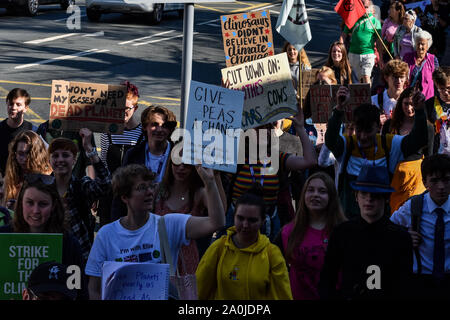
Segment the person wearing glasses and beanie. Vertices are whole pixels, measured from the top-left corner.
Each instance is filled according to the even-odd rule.
[[[94,237],[95,219],[91,212],[92,204],[110,191],[111,177],[108,170],[100,159],[95,148],[91,145],[92,133],[88,128],[82,128],[78,131],[82,139],[82,143],[88,157],[94,167],[96,179],[93,179],[88,176],[79,179],[74,176],[72,170],[77,158],[78,150],[77,146],[72,140],[65,138],[56,138],[50,143],[48,151],[58,193],[60,196],[70,219],[71,230],[81,246],[84,260],[87,260]]]
[[[118,168],[113,175],[112,184],[114,196],[124,202],[127,208],[127,215],[101,228],[96,237],[84,272],[89,276],[89,296],[91,300],[98,300],[101,296],[101,282],[103,263],[107,261],[150,263],[161,263],[163,256],[172,256],[171,266],[177,266],[179,251],[182,245],[188,245],[191,239],[197,239],[209,235],[223,227],[225,223],[225,214],[223,205],[215,179],[213,170],[197,166],[196,169],[205,186],[208,215],[204,217],[173,213],[162,217],[151,212],[153,202],[155,194],[155,174],[143,165],[133,164]],[[159,225],[162,218],[167,232],[167,239],[170,249],[170,253],[163,251],[161,246],[159,230],[163,230],[163,224]]]
[[[389,174],[386,167],[365,165],[361,170],[356,181],[350,182],[360,209],[361,215],[339,225],[331,233],[319,284],[319,293],[322,299],[343,299],[347,300],[374,299],[399,299],[407,297],[411,280],[413,259],[412,254],[412,239],[406,230],[390,221],[388,207],[390,193],[394,191],[389,182]]]

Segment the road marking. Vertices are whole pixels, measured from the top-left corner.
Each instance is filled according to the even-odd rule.
[[[23,42],[26,44],[38,44],[42,43],[56,40],[77,35],[77,33],[68,33],[70,34],[65,34],[51,37],[29,41]]]
[[[247,3],[247,8],[240,8],[230,11],[230,13],[235,13],[241,11],[253,11],[260,10],[277,5],[279,4],[273,4],[268,6],[269,3],[265,3],[261,4],[249,5]]]
[[[212,24],[205,24],[209,26],[221,28],[221,26],[220,25]]]
[[[137,41],[143,40],[155,37],[161,35],[170,33],[176,31],[174,30],[168,30],[170,31],[166,31],[152,35],[135,39],[127,41],[125,41],[118,44],[121,45],[122,45],[130,43]]]
[[[203,25],[208,24],[212,22],[220,21],[220,19],[214,19],[212,20],[211,20],[199,23],[196,25]]]
[[[32,97],[32,100],[50,100],[50,98],[48,97]],[[1,96],[3,97],[0,97],[2,99],[6,99],[6,96]]]
[[[104,36],[104,31],[98,31],[100,32],[91,33],[83,35],[83,37],[91,37]]]
[[[201,8],[203,9],[210,10],[222,13],[224,13],[224,11],[213,8],[208,8],[210,7],[203,6],[196,4],[195,3],[195,7]]]
[[[135,46],[138,46],[150,44],[160,42],[169,40],[182,37],[185,35],[181,34],[179,35],[166,38],[158,39],[144,42],[140,43],[135,43],[131,45]],[[193,35],[198,34],[198,32],[194,32]]]
[[[0,80],[0,83],[18,84],[27,85],[44,86],[52,87],[51,86],[53,85],[49,84],[44,84],[28,82],[9,81],[7,80]],[[0,86],[0,90],[2,89]]]
[[[52,21],[57,22],[67,20],[69,17],[64,18],[55,20]],[[80,17],[85,17],[86,15],[87,14],[84,14],[80,15]]]
[[[101,49],[91,49],[89,50],[80,52],[73,54],[58,57],[51,59],[44,60],[29,64],[17,66],[13,69],[21,69],[28,68],[44,64],[48,64],[57,61],[64,60],[68,60],[83,56],[100,53],[107,52],[111,50],[104,49],[100,50]]]
[[[145,97],[148,97],[162,100],[166,100],[179,101],[180,103],[181,99],[179,98],[172,98],[164,97],[152,96],[148,95]]]

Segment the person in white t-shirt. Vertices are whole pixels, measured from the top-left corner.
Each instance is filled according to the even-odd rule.
[[[96,237],[88,259],[85,272],[89,277],[89,299],[98,300],[101,296],[101,286],[102,266],[105,261],[159,263],[161,262],[161,253],[158,229],[158,221],[162,217],[149,212],[153,202],[155,185],[155,174],[151,172],[143,165],[133,164],[117,169],[113,176],[112,185],[114,195],[121,199],[127,206],[127,215],[101,228]],[[214,171],[197,166],[196,168],[205,186],[207,197],[208,217],[200,217],[183,214],[169,214],[164,217],[173,265],[177,266],[178,252],[181,246],[189,244],[189,239],[197,239],[213,233],[225,225],[225,212],[214,177]]]
[[[400,60],[390,60],[383,69],[383,76],[387,85],[387,89],[380,93],[376,95],[372,96],[371,100],[374,105],[381,109],[381,115],[380,117],[382,126],[386,120],[391,118],[393,110],[396,105],[398,99],[400,95],[406,87],[406,82],[408,78],[409,70],[408,64]]]

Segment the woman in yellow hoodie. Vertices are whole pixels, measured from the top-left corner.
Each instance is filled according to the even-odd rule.
[[[266,299],[279,300],[288,300],[292,299],[288,272],[284,258],[278,247],[270,242],[266,236],[260,233],[264,220],[265,207],[261,187],[256,185],[237,200],[234,221],[235,225],[227,230],[227,234],[214,242],[205,253],[198,266],[196,274],[197,279],[198,295],[200,300],[262,300]]]

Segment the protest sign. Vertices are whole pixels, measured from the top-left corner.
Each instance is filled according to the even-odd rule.
[[[95,132],[119,134],[123,132],[125,115],[125,111],[127,90],[126,86],[91,83],[77,82],[58,80],[53,80],[50,106],[49,121],[50,128],[58,130],[77,131],[81,128],[85,127]]]
[[[317,132],[317,136],[316,145],[319,145],[324,143],[325,141],[325,135],[327,128],[327,124],[323,123],[315,123],[314,126]]]
[[[310,88],[316,80],[316,76],[319,69],[312,69],[310,70],[303,70],[302,73],[302,98],[305,99],[307,94],[308,94]],[[298,90],[298,88],[294,88],[297,90]]]
[[[106,261],[103,265],[102,278],[102,300],[167,300],[169,291],[169,264],[151,263],[141,263],[119,262]]]
[[[194,81],[191,81],[188,106],[188,110],[185,128],[189,134],[189,137],[184,136],[183,157],[183,162],[190,164],[201,164],[205,167],[223,171],[235,173],[237,169],[237,158],[239,147],[239,136],[237,129],[241,129],[244,93],[239,91],[231,90],[225,88]]]
[[[312,123],[327,123],[329,118],[331,117],[332,108],[337,105],[336,94],[340,86],[341,85],[313,85],[310,89],[310,105],[312,113]],[[348,86],[350,93],[350,100],[348,104],[345,108],[345,122],[352,122],[352,113],[355,108],[361,104],[366,103],[371,103],[370,86],[369,84],[350,84]]]
[[[6,300],[15,299],[22,300],[22,290],[27,286],[28,278],[35,267],[44,262],[51,261],[55,261],[61,263],[62,255],[62,234],[48,234],[26,233],[0,233],[0,259],[1,263],[0,274],[0,300]]]
[[[297,101],[293,85],[286,53],[273,56],[240,65],[222,69],[222,78],[223,82],[229,81],[231,89],[240,90],[245,92],[242,120],[242,129],[244,130],[260,126],[281,119],[289,117],[298,113]]]
[[[223,42],[227,67],[257,60],[274,54],[273,36],[269,11],[259,11],[221,16],[221,21]]]

